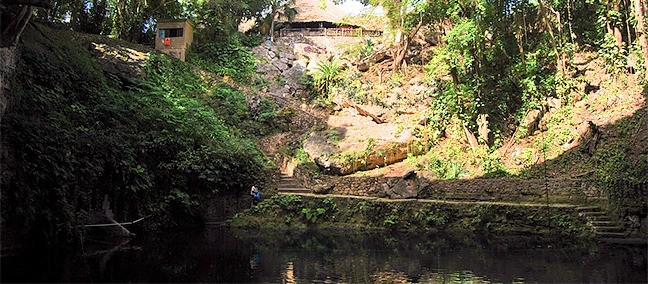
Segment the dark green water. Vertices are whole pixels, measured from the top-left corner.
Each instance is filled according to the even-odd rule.
[[[568,240],[541,240],[535,237],[474,236],[465,234],[420,235],[399,233],[320,231],[292,232],[239,230],[214,227],[203,229],[138,237],[117,246],[98,242],[85,242],[85,255],[71,255],[44,253],[28,256],[3,256],[1,266],[2,282],[143,282],[312,283],[330,282],[359,283],[510,283],[514,282],[541,283],[648,283],[647,260],[647,246],[626,246]]]

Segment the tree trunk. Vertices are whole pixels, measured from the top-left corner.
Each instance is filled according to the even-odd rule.
[[[624,12],[626,20],[625,22],[627,37],[627,42],[631,45],[633,41],[632,37],[630,20],[631,16],[631,6],[628,0],[623,0],[624,6]]]
[[[80,30],[81,22],[81,14],[84,13],[84,7],[85,1],[72,1],[70,9],[70,23],[71,27],[74,31],[78,31]]]
[[[621,28],[618,23],[614,23],[612,26],[613,30],[613,35],[617,44],[618,47],[621,48],[623,43]],[[620,5],[619,0],[612,0],[614,1],[613,6],[614,11],[618,14],[620,14]]]
[[[406,39],[400,43],[395,53],[396,53],[392,67],[396,71],[400,70],[401,67],[406,54],[409,47],[409,39]]]
[[[271,25],[269,33],[270,33],[270,38],[271,42],[274,42],[274,31],[275,21],[274,16],[273,14],[271,21]]]
[[[7,47],[15,45],[18,41],[24,29],[30,20],[33,13],[33,6],[24,5],[20,9],[20,10],[14,19],[6,26],[1,27],[0,36],[1,41],[0,46],[3,47]]]
[[[636,15],[637,23],[636,29],[637,33],[637,37],[639,38],[639,42],[642,50],[645,72],[648,72],[648,42],[646,36],[646,29],[644,17],[645,17],[645,11],[642,0],[634,0],[635,11]]]
[[[409,34],[403,36],[396,51],[396,53],[392,67],[396,71],[400,70],[403,63],[405,57],[408,51],[409,45],[411,41],[416,35],[423,24],[421,19],[415,28],[412,29]]]
[[[573,43],[574,43],[576,39],[573,30],[572,21],[573,23],[573,17],[572,13],[573,5],[573,0],[569,0],[567,3],[567,13],[568,13],[567,17],[567,21],[569,29],[569,34],[570,42]]]
[[[550,42],[556,56],[556,60],[557,68],[560,72],[564,73],[565,69],[563,59],[562,53],[559,52],[557,42],[549,16],[550,10],[540,1],[540,8],[542,19],[548,32],[550,36]]]

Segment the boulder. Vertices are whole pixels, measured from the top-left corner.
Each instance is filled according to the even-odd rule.
[[[408,88],[408,93],[411,94],[422,94],[428,90],[429,89],[425,86],[420,84],[416,84],[411,86]]]
[[[360,62],[362,63],[357,64],[357,66],[356,66],[358,70],[358,71],[363,72],[364,72],[368,71],[370,67],[368,63],[364,62]]]
[[[542,110],[538,109],[528,110],[527,112],[520,125],[520,126],[524,127],[527,131],[527,136],[531,135],[538,129],[539,123],[543,117],[544,113]]]
[[[137,78],[143,74],[142,68],[149,57],[147,53],[140,52],[133,49],[122,47],[115,47],[104,44],[91,43],[89,47],[91,52],[97,59],[103,71],[116,76],[123,82],[133,85],[138,85]]]
[[[293,53],[287,52],[281,52],[280,51],[279,56],[280,59],[284,59],[288,61],[292,61],[295,60],[295,55]]]
[[[305,67],[299,64],[296,64],[287,70],[283,72],[283,76],[287,84],[296,89],[305,89],[305,87],[301,85],[301,81],[303,76],[306,71]]]
[[[313,193],[320,194],[327,194],[331,192],[331,191],[335,186],[332,184],[320,182],[316,182],[312,189]]]
[[[409,147],[415,139],[410,129],[401,130],[396,124],[389,123],[377,124],[369,118],[360,116],[349,116],[345,117],[331,116],[328,121],[329,127],[335,127],[328,130],[313,132],[304,143],[304,150],[325,173],[337,175],[346,175],[361,170],[372,169],[404,160],[409,153],[417,154],[418,147]],[[337,134],[331,132],[335,129]]]
[[[417,181],[415,179],[411,179],[405,180],[406,179],[401,179],[393,186],[387,190],[386,195],[391,199],[397,199],[416,198],[420,192]]]
[[[278,68],[271,64],[258,64],[257,69],[257,73],[263,74],[266,75],[272,75],[270,76],[276,75],[280,73],[280,71]]]
[[[288,64],[287,63],[280,60],[276,60],[272,62],[272,65],[276,68],[281,72],[283,72],[289,68]]]
[[[575,142],[580,144],[580,151],[585,154],[592,156],[596,150],[598,142],[600,135],[600,131],[597,125],[591,121],[587,121],[580,124],[577,129],[578,133],[578,136]]]
[[[558,98],[550,98],[547,100],[547,104],[549,108],[549,110],[553,110],[560,109],[562,106],[562,101]]]
[[[255,47],[252,51],[256,58],[260,59],[262,61],[271,61],[277,57],[277,54],[273,51],[264,46],[257,46],[259,47]]]

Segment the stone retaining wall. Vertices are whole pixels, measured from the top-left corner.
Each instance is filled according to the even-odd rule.
[[[600,199],[604,196],[600,189],[587,180],[575,179],[482,179],[436,180],[421,176],[415,176],[407,181],[400,177],[361,177],[313,176],[298,167],[294,173],[297,179],[301,181],[303,185],[317,193],[324,193],[378,197],[444,199],[452,200],[513,201],[547,202],[547,192],[550,202],[571,202],[584,203],[588,201]]]

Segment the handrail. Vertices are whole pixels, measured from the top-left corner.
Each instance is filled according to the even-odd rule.
[[[372,37],[381,36],[383,31],[373,30],[367,30],[360,28],[353,29],[351,28],[286,28],[279,30],[279,37],[300,36],[335,36],[358,37],[368,36]]]

